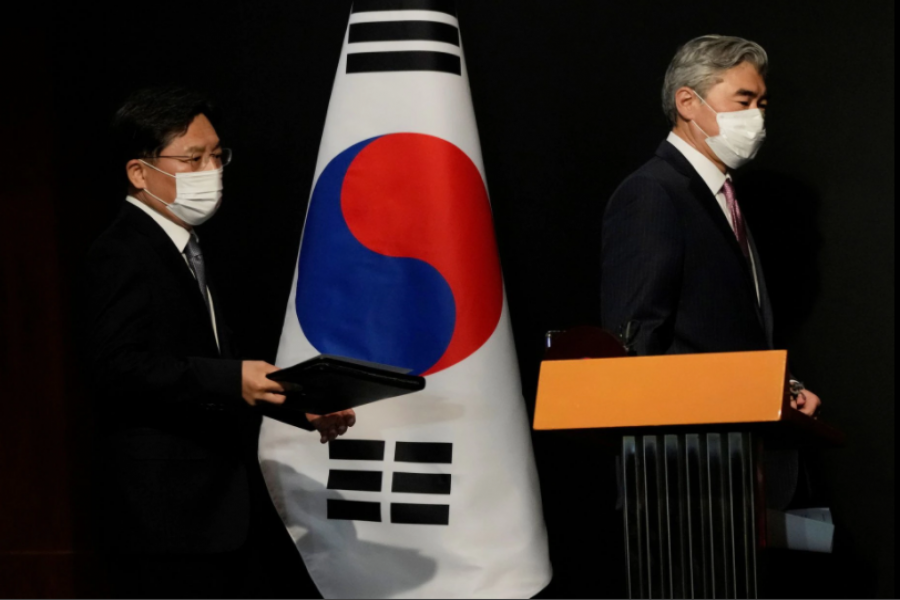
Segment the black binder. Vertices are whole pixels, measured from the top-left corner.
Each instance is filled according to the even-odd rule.
[[[426,387],[425,377],[410,375],[408,370],[335,356],[322,355],[292,367],[270,374],[268,378],[285,386],[287,400],[283,406],[267,405],[262,412],[267,416],[289,424],[309,429],[305,414],[325,415],[363,406],[382,400],[406,395],[422,391]]]

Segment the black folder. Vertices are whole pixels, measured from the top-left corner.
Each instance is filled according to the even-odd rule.
[[[267,405],[263,411],[266,416],[297,426],[307,428],[305,414],[325,415],[363,406],[382,400],[411,394],[426,389],[425,377],[410,375],[408,370],[336,356],[322,355],[292,367],[270,374],[268,378],[285,386],[287,400],[283,406]]]

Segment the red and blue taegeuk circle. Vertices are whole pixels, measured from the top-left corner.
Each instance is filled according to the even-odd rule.
[[[318,180],[311,202],[301,249],[295,309],[305,336],[319,352],[401,367],[423,375],[435,374],[463,361],[485,344],[497,327],[503,307],[503,285],[488,194],[479,169],[461,149],[442,139],[428,135],[405,133],[377,137],[351,147],[332,160]]]

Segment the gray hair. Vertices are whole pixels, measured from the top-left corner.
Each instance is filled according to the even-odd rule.
[[[722,80],[721,74],[745,62],[749,62],[756,67],[762,77],[766,77],[768,69],[768,54],[759,44],[742,38],[717,35],[710,35],[697,38],[687,43],[678,50],[667,71],[662,94],[663,110],[673,124],[677,123],[678,114],[675,98],[676,92],[683,87],[691,88],[704,97],[711,88]]]

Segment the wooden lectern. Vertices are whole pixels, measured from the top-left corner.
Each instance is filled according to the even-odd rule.
[[[760,552],[766,547],[766,504],[762,454],[765,444],[775,440],[798,445],[832,445],[844,443],[841,433],[791,408],[786,351],[647,357],[629,357],[613,335],[596,329],[582,328],[548,336],[548,353],[541,369],[534,424],[535,430],[597,429],[618,437],[628,585],[631,598],[757,598]]]

